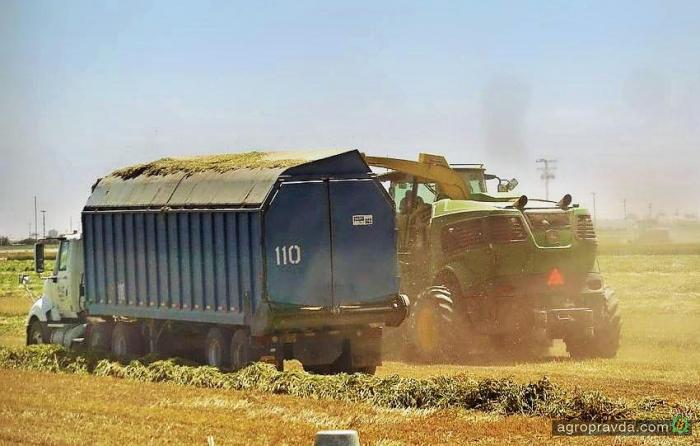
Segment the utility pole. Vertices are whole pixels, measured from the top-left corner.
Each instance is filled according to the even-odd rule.
[[[538,163],[543,163],[543,166],[537,169],[542,172],[541,177],[545,184],[545,199],[549,201],[549,181],[555,178],[554,172],[556,169],[556,159],[548,159],[542,158],[535,161]]]
[[[69,233],[71,234],[73,233],[72,220],[72,216],[70,216],[69,219]]]
[[[35,194],[34,199],[34,226],[35,230],[34,234],[35,238],[35,241],[38,240],[38,224],[37,205],[37,198]]]
[[[46,211],[44,210],[39,211],[42,213],[42,234],[43,234],[42,238],[46,238],[46,217],[45,219]]]
[[[623,210],[624,220],[627,220],[627,200],[625,197],[623,200]]]
[[[593,206],[593,219],[594,227],[597,227],[597,222],[596,203],[596,193],[594,192],[592,192]]]

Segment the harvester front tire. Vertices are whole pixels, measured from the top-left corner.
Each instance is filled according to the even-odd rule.
[[[457,315],[455,314],[453,297],[449,289],[443,286],[432,286],[423,291],[419,297],[411,314],[410,327],[411,342],[416,354],[421,361],[443,361],[448,360],[452,357],[453,353],[451,340],[454,336]]]
[[[613,292],[607,292],[605,298],[605,302],[603,310],[597,321],[594,324],[594,334],[592,338],[586,339],[575,338],[566,340],[567,349],[573,359],[602,358],[611,358],[615,357],[619,348],[621,327],[621,317],[618,300]]]
[[[111,344],[111,352],[120,360],[129,360],[143,355],[144,349],[144,345],[139,325],[135,323],[128,323],[118,322],[115,327],[112,333]]]

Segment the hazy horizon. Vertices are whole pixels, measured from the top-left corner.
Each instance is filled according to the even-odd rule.
[[[67,230],[71,216],[75,226],[94,180],[119,167],[162,157],[255,150],[354,148],[371,154],[415,158],[420,151],[445,155],[451,162],[484,162],[490,172],[520,179],[520,190],[530,196],[544,196],[535,159],[557,158],[557,178],[550,184],[552,199],[570,192],[576,201],[591,207],[591,192],[596,192],[598,218],[622,217],[622,199],[626,199],[630,212],[646,216],[648,204],[668,214],[696,212],[700,197],[700,2],[631,2],[574,4],[542,2],[437,3],[375,2],[329,3],[301,2],[241,3],[119,2],[30,2],[5,0],[0,9],[0,235],[26,236],[33,221],[33,195],[47,212],[47,229]]]

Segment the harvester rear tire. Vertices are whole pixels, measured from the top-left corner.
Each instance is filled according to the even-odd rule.
[[[451,291],[445,286],[432,286],[423,291],[419,296],[411,313],[410,326],[410,337],[413,348],[419,360],[427,362],[450,360],[453,355],[452,340],[454,336],[457,316],[454,309],[454,303]]]
[[[130,323],[118,322],[114,328],[112,333],[111,346],[112,353],[120,360],[129,360],[143,355],[144,351],[144,343],[140,331],[140,325],[136,323]]]
[[[577,338],[566,339],[566,345],[571,357],[575,359],[600,358],[611,358],[615,357],[619,348],[621,327],[621,318],[618,300],[612,292],[606,293],[603,311],[594,324],[594,334],[592,338],[585,339]]]

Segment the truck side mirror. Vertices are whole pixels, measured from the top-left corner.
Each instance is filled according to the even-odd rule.
[[[34,247],[34,268],[36,273],[43,273],[45,269],[44,268],[45,259],[44,252],[44,243],[36,243]]]

